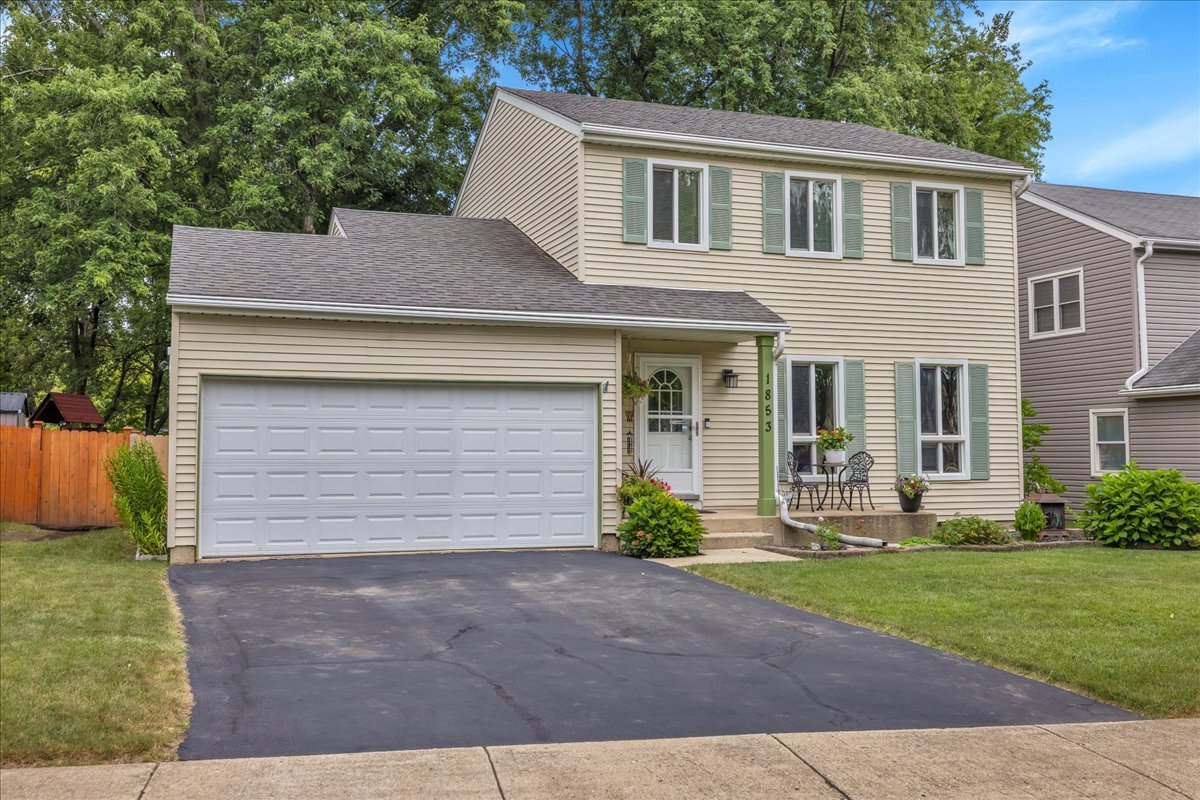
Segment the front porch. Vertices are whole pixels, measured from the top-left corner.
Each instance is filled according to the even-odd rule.
[[[759,515],[754,508],[731,508],[703,511],[701,519],[709,531],[701,547],[702,552],[723,549],[771,546],[804,547],[819,540],[811,534],[785,527],[777,515]],[[877,538],[890,543],[897,543],[913,536],[930,537],[937,523],[937,515],[928,511],[907,513],[895,508],[879,508],[865,511],[823,511],[815,513],[791,512],[790,517],[796,521],[814,525],[822,523],[835,524],[847,535]]]

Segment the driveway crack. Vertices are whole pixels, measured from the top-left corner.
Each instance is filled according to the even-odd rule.
[[[1037,725],[1036,727],[1085,750],[1117,766],[1128,770],[1189,800],[1196,800],[1192,796],[1145,773],[1130,765],[1114,759],[1085,745],[1059,733],[1046,725]]]

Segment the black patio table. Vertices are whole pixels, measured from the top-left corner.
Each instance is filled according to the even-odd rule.
[[[818,506],[818,510],[826,510],[826,504],[833,503],[833,511],[838,509],[846,502],[842,492],[841,479],[843,471],[846,466],[845,462],[833,463],[822,460],[815,463],[816,468],[825,476],[825,489]],[[837,491],[835,498],[834,493],[835,483]]]

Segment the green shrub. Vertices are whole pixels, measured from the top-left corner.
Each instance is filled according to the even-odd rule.
[[[653,478],[646,478],[635,476],[626,476],[616,490],[617,496],[624,508],[628,508],[634,502],[642,497],[661,492],[670,493],[670,486],[664,482]]]
[[[972,515],[970,516],[956,516],[939,524],[931,537],[937,543],[951,545],[1004,545],[1012,543],[1012,538],[1001,524],[993,520]]]
[[[899,543],[901,547],[913,547],[935,545],[940,543],[931,538],[913,536],[904,540]]]
[[[694,507],[665,491],[656,490],[648,492],[634,500],[626,510],[626,520],[618,527],[620,551],[624,554],[640,558],[661,558],[697,555],[706,530],[700,519],[699,513]]]
[[[1165,547],[1194,546],[1195,537],[1200,534],[1200,484],[1188,481],[1176,470],[1141,470],[1132,461],[1122,471],[1104,476],[1099,483],[1089,485],[1081,522],[1088,534],[1105,544],[1122,547],[1139,544],[1158,545]]]
[[[1035,541],[1038,535],[1045,527],[1045,515],[1040,505],[1033,501],[1027,500],[1020,504],[1014,516],[1014,528],[1025,541]]]
[[[841,529],[836,523],[822,523],[817,526],[818,530],[813,534],[822,541],[821,542],[823,549],[828,550],[838,550],[845,549],[845,545],[840,541]]]
[[[167,503],[167,484],[153,447],[143,439],[130,446],[122,446],[110,454],[106,466],[108,478],[113,487],[115,509],[134,544],[143,554],[161,555],[166,553]]]

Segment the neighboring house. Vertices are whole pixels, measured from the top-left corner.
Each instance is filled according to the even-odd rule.
[[[1022,391],[1034,404],[1039,420],[1051,426],[1039,452],[1054,476],[1069,486],[1068,499],[1079,505],[1086,485],[1134,460],[1146,468],[1177,468],[1192,480],[1200,480],[1200,285],[1200,198],[1035,183],[1018,200],[1018,233]]]
[[[932,473],[931,509],[1010,518],[1021,496],[1014,195],[1030,171],[1011,162],[864,126],[502,89],[494,97],[451,218],[335,209],[327,237],[176,227],[172,254],[171,489],[169,542],[175,559],[252,554],[598,545],[620,522],[613,488],[635,456],[652,460],[677,492],[703,508],[773,515],[781,461],[789,449],[812,471],[817,429],[843,423],[875,458],[875,501],[894,508],[889,489],[897,471]],[[622,400],[622,375],[635,370],[655,391],[637,405]]]
[[[30,412],[30,402],[26,393],[22,392],[0,392],[0,426],[26,426]]]
[[[86,395],[51,392],[42,401],[30,417],[30,421],[56,425],[64,429],[99,430],[103,428],[105,420],[95,407],[91,398]]]

